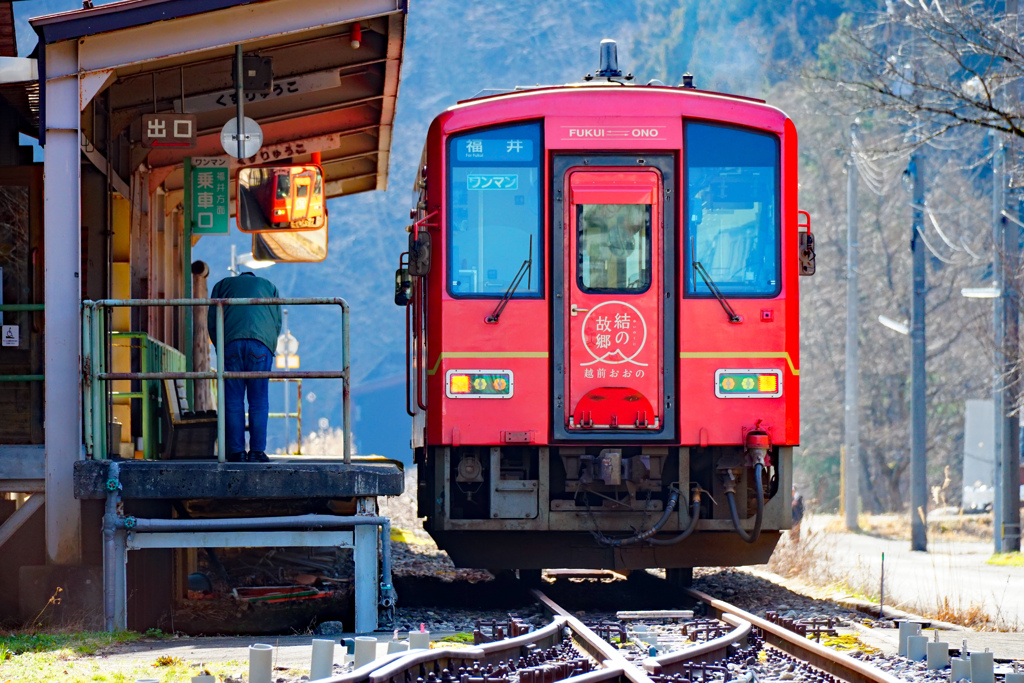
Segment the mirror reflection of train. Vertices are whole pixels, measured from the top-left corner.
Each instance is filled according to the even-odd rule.
[[[325,215],[323,173],[319,166],[307,165],[249,167],[240,169],[237,178],[239,203],[238,224],[241,231],[253,233],[281,230],[316,230],[324,227]]]

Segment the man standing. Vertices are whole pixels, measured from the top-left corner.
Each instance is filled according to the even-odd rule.
[[[282,325],[280,305],[231,305],[224,307],[224,350],[217,349],[218,353],[223,353],[226,371],[270,371],[274,360],[274,350]],[[269,409],[269,378],[251,379],[225,379],[225,424],[227,448],[226,460],[232,462],[270,462],[265,452]],[[246,272],[239,275],[225,278],[214,286],[211,298],[276,298],[280,296],[276,286],[267,279]],[[217,327],[217,306],[210,306],[208,310],[208,325],[211,339],[216,345]],[[245,447],[245,398],[249,404],[249,452]]]

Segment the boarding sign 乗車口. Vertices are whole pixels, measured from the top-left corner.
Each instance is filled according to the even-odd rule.
[[[228,159],[221,157],[192,157],[191,162],[191,171],[187,185],[191,211],[192,233],[198,235],[229,234],[229,176]]]

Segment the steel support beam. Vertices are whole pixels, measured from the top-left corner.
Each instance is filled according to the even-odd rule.
[[[81,369],[80,364],[81,340],[80,304],[81,296],[80,218],[81,174],[78,41],[66,41],[46,46],[45,118],[46,124],[44,199],[44,251],[45,255],[44,282],[46,297],[45,320],[46,334],[44,352],[47,375],[44,391],[45,402],[46,482],[46,543],[48,560],[54,564],[78,564],[81,560],[81,509],[73,489],[73,465],[82,455]]]
[[[29,497],[0,527],[0,549],[4,545],[39,508],[43,506],[45,499],[44,494],[36,493]]]

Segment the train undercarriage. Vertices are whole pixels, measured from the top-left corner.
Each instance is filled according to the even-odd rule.
[[[767,562],[783,530],[790,527],[791,515],[788,493],[791,489],[792,447],[776,447],[768,454],[762,485],[763,507],[758,525],[758,494],[749,450],[738,446],[683,447],[663,446],[562,446],[505,445],[485,446],[431,447],[417,450],[419,515],[426,518],[425,528],[458,566],[494,569],[535,569],[557,567],[623,569],[660,568],[757,564]],[[737,519],[730,513],[729,492],[733,491]]]

